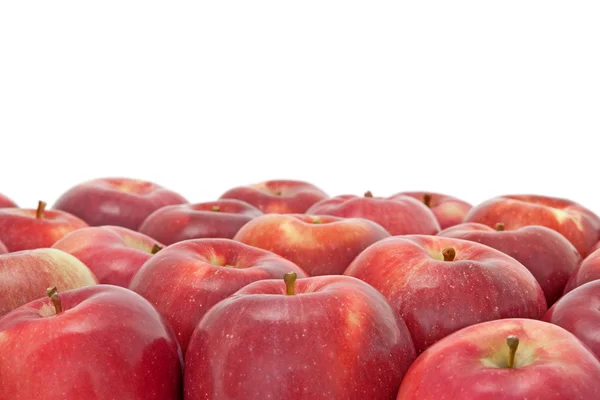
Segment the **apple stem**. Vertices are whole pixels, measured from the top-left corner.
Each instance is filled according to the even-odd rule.
[[[429,193],[425,193],[423,197],[423,202],[427,207],[431,207],[431,195]]]
[[[56,287],[51,287],[53,288],[48,288],[46,292],[48,296],[52,301],[55,308],[55,310],[56,314],[60,314],[63,310],[62,309],[62,305],[60,297],[58,295],[58,291]]]
[[[38,200],[38,206],[36,212],[36,219],[42,219],[44,215],[45,209],[47,205],[47,203],[45,202],[40,200],[39,202]]]
[[[157,253],[161,250],[162,250],[163,247],[157,244],[154,244],[154,245],[151,250],[151,254],[153,254],[153,255]]]
[[[519,343],[519,340],[517,336],[512,335],[507,338],[507,344],[509,348],[509,356],[507,366],[509,368],[513,368],[514,364],[515,356]]]
[[[443,249],[442,254],[445,262],[446,261],[454,261],[454,260],[456,256],[456,251],[454,248],[451,247]]]
[[[284,280],[286,287],[286,291],[287,295],[295,295],[295,284],[297,276],[298,275],[294,272],[289,272],[284,275]]]
[[[211,211],[217,212],[221,211],[220,207],[218,205],[214,205],[213,207],[212,205]]]
[[[504,223],[500,222],[498,223],[496,223],[495,227],[496,231],[503,231],[505,230],[505,226]]]
[[[373,197],[373,195],[371,191],[367,191],[364,193],[364,197],[371,198]]]

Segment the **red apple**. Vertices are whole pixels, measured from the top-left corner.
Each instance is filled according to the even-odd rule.
[[[180,195],[159,185],[148,181],[125,178],[109,178],[96,179],[82,183],[70,189],[59,198],[54,205],[54,209],[66,211],[81,218],[91,226],[98,226],[109,225],[125,227],[136,231],[139,226],[151,213],[160,208],[169,205],[188,203],[186,199]]]
[[[256,207],[265,213],[304,213],[310,206],[319,201],[328,197],[326,193],[316,186],[308,182],[293,180],[269,180],[245,186],[235,187],[225,192],[220,198],[223,199],[235,199],[244,201]]]
[[[436,234],[441,229],[433,212],[421,202],[409,196],[397,196],[393,199],[378,197],[373,197],[372,192],[366,192],[363,197],[352,195],[341,195],[318,202],[306,211],[306,214],[317,215],[328,215],[347,218],[364,218],[379,224],[393,236],[411,234]]]
[[[546,322],[528,319],[503,319],[480,323],[463,329],[443,339],[421,354],[409,369],[401,385],[397,400],[440,400],[444,399],[493,400],[541,399],[548,400],[588,400],[600,398],[600,360],[572,334],[560,327]]]
[[[50,247],[58,240],[67,234],[73,231],[88,226],[84,221],[64,211],[52,210],[45,210],[46,202],[39,201],[37,210],[16,208],[4,208],[0,209],[0,239],[10,252],[40,248],[46,248]]]
[[[342,274],[356,256],[366,248],[377,241],[390,236],[386,230],[374,222],[360,218],[344,218],[328,216],[318,216],[302,214],[266,214],[255,219],[243,227],[233,239],[246,244],[276,253],[300,266],[305,272],[312,276]]]
[[[0,208],[17,208],[17,204],[12,200],[4,195],[0,194]]]
[[[211,238],[223,238],[232,239],[241,227],[254,218],[263,214],[259,209],[243,201],[231,199],[224,199],[216,201],[192,204],[177,205],[162,207],[151,214],[140,226],[139,231],[167,245],[190,239]]]
[[[102,227],[89,227],[77,230],[68,234],[53,245],[53,247],[73,255],[90,268],[101,284],[110,284],[124,287],[128,287],[132,278],[142,265],[155,253],[162,248],[162,244],[145,235],[126,228],[114,226],[106,226]]]
[[[109,285],[89,287],[60,292],[50,289],[47,297],[39,298],[0,318],[0,399],[72,400],[91,399],[149,400],[182,399],[182,355],[172,332],[152,305],[140,296],[124,288]]]
[[[507,230],[511,230],[530,225],[542,225],[561,233],[574,245],[583,257],[589,254],[589,250],[600,240],[600,218],[590,211],[579,204],[567,199],[535,195],[509,195],[492,198],[473,208],[465,217],[464,222],[477,222],[493,227],[500,222],[504,224]]]
[[[596,251],[587,256],[577,267],[570,278],[565,288],[564,292],[565,294],[586,283],[591,282],[596,280],[600,280],[600,250],[596,250]]]
[[[547,304],[550,306],[561,297],[566,284],[581,261],[581,257],[578,251],[569,241],[556,231],[542,226],[527,226],[510,231],[504,230],[503,224],[497,224],[496,229],[477,223],[464,223],[441,231],[438,236],[449,237],[477,242],[494,248],[514,258],[526,267],[533,275],[540,284],[544,292]]]
[[[443,229],[462,223],[465,216],[472,207],[470,203],[466,202],[455,197],[444,194],[429,192],[402,192],[390,198],[394,199],[396,197],[409,196],[423,202],[428,207],[431,209],[440,225],[441,229]]]
[[[598,242],[592,247],[588,253],[590,254],[600,249],[600,241]]]
[[[592,350],[596,356],[600,358],[600,314],[600,280],[586,283],[574,289],[570,292],[566,294],[556,303],[551,307],[543,318],[546,321],[562,327],[572,333],[588,346]]]
[[[398,390],[403,375],[415,358],[415,352],[410,335],[402,320],[396,320],[394,313],[381,294],[363,282],[346,276],[322,276],[296,280],[292,272],[282,279],[273,279],[252,283],[213,307],[200,322],[194,332],[185,361],[184,384],[186,400],[209,399],[242,399],[246,400],[281,399],[393,399]]]
[[[166,318],[173,328],[185,354],[190,337],[198,322],[208,309],[246,285],[257,280],[282,277],[287,272],[294,271],[301,277],[307,277],[306,273],[293,263],[268,251],[256,248],[228,239],[192,239],[166,247],[145,263],[134,277],[130,285],[130,289],[140,294],[151,302]]]
[[[60,250],[47,248],[14,252],[8,254],[0,255],[0,316],[28,302],[43,296],[44,291],[49,287],[55,286],[62,291],[97,284],[96,278],[86,265],[73,256]]]
[[[354,276],[372,285],[386,297],[395,311],[406,322],[419,353],[449,334],[464,327],[488,320],[516,317],[527,318],[541,318],[547,309],[544,293],[532,274],[521,264],[513,258],[488,246],[466,240],[424,235],[408,235],[384,239],[372,245],[361,253],[345,271],[345,275]]]

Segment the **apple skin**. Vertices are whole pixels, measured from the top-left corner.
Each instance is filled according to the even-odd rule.
[[[286,273],[292,271],[297,273],[298,277],[303,278],[309,276],[293,263],[273,253],[237,242],[230,239],[193,239],[167,246],[144,264],[132,280],[130,288],[150,301],[170,323],[185,354],[193,330],[206,311],[219,302],[248,284],[258,280],[283,277]]]
[[[60,250],[47,248],[21,251],[0,255],[0,296],[0,317],[12,310],[37,298],[43,297],[47,288],[56,286],[61,291],[98,284],[97,280],[89,268],[73,256]]]
[[[423,235],[408,235],[387,238],[375,243],[365,250],[353,261],[344,274],[358,278],[366,282],[382,293],[400,318],[405,321],[410,331],[418,354],[453,331],[481,322],[501,318],[541,318],[547,310],[544,293],[532,274],[520,263],[506,254],[485,245],[460,239]],[[442,251],[447,248],[454,248],[457,256],[453,261],[444,261]]]
[[[585,284],[596,280],[600,280],[600,250],[596,250],[596,251],[587,256],[578,266],[570,278],[564,290],[564,294],[568,293],[576,288]]]
[[[341,275],[359,253],[375,242],[390,236],[386,230],[374,222],[360,218],[345,218],[329,216],[318,216],[302,214],[266,214],[246,224],[233,239],[246,244],[273,252],[295,263],[311,276],[328,275]]]
[[[13,252],[41,248],[49,248],[57,241],[69,233],[78,229],[89,226],[82,220],[66,212],[55,210],[45,210],[40,218],[36,217],[37,210],[32,209],[12,208],[2,208],[0,211],[0,241],[2,241],[9,252]]]
[[[576,247],[582,257],[586,257],[591,249],[600,239],[600,218],[590,211],[579,204],[567,199],[558,198],[539,195],[513,195],[499,196],[488,200],[472,208],[466,216],[464,222],[472,222],[481,223],[493,227],[498,223],[503,223],[508,231],[529,225],[542,225],[561,233]]]
[[[115,226],[104,226],[102,227],[89,227],[80,229],[70,233],[55,243],[52,247],[66,252],[74,256],[88,266],[101,284],[110,284],[128,288],[132,278],[140,268],[152,255],[152,251],[155,244],[163,248],[162,244],[147,236],[135,231],[126,228]]]
[[[569,332],[558,326],[537,320],[512,318],[485,322],[465,328],[443,339],[422,353],[410,367],[400,387],[397,400],[443,400],[447,399],[494,400],[538,399],[542,400],[584,400],[600,398],[600,386],[597,381],[600,374],[600,362],[588,348]],[[508,354],[507,336],[516,335],[519,339],[513,368],[507,368]]]
[[[278,213],[282,214],[291,213],[304,213],[310,206],[319,201],[329,197],[326,193],[315,185],[304,181],[294,180],[269,180],[253,184],[237,187],[230,189],[221,195],[219,199],[235,199],[244,201],[258,208],[264,213]]]
[[[600,360],[600,337],[598,333],[600,329],[600,280],[590,282],[586,283],[574,289],[565,295],[549,309],[543,318],[543,320],[562,327],[572,333],[594,352],[594,353]]]
[[[8,249],[6,247],[3,243],[4,242],[0,241],[0,254],[4,254],[8,253]]]
[[[422,192],[414,191],[412,192],[402,192],[390,197],[392,199],[403,196],[410,196],[422,202],[431,209],[440,225],[441,229],[445,229],[449,227],[457,225],[463,222],[464,218],[473,206],[467,202],[452,196],[444,194],[432,192]]]
[[[0,208],[16,208],[18,207],[16,203],[11,199],[4,195],[0,194]]]
[[[168,206],[158,209],[145,219],[140,227],[139,231],[167,245],[190,239],[213,238],[221,238],[232,239],[242,226],[254,218],[264,214],[259,209],[243,201],[231,199],[224,199],[216,201],[200,203]]]
[[[541,285],[548,306],[554,304],[562,295],[566,285],[573,273],[577,268],[582,259],[576,248],[563,236],[552,229],[541,226],[527,226],[510,231],[505,230],[499,231],[486,225],[475,223],[463,223],[441,231],[438,236],[449,237],[477,242],[494,248],[514,258],[526,267]]]
[[[440,231],[440,226],[433,212],[421,202],[409,196],[398,196],[394,199],[379,197],[372,197],[368,192],[363,197],[352,195],[341,195],[330,198],[317,203],[307,210],[305,214],[316,215],[327,215],[348,218],[364,218],[377,223],[389,232],[392,236],[412,234],[426,234],[434,235]]]
[[[63,309],[58,315],[51,300],[47,297],[37,299],[0,318],[0,399],[73,400],[90,399],[159,400],[182,399],[183,357],[172,332],[152,305],[140,296],[124,288],[110,285],[98,285],[58,293]]]
[[[397,393],[402,377],[416,356],[410,335],[402,320],[397,320],[383,296],[370,286],[353,278],[339,275],[313,277],[296,280],[295,295],[286,295],[286,285],[281,278],[252,283],[213,307],[200,322],[194,332],[185,361],[184,384],[186,400],[211,399],[268,399],[393,399]]]
[[[164,206],[189,203],[186,199],[181,195],[152,182],[120,177],[109,177],[94,179],[77,185],[62,194],[53,206],[54,209],[66,211],[84,220],[91,226],[102,226],[107,225],[124,227],[133,230],[137,230],[140,224],[154,211]]]

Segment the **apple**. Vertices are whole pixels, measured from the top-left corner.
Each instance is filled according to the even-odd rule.
[[[411,234],[435,234],[440,231],[440,226],[433,212],[421,202],[409,196],[397,196],[393,199],[374,196],[369,190],[363,197],[352,195],[341,195],[320,201],[307,210],[305,214],[316,215],[327,215],[348,218],[364,218],[379,224],[393,236]]]
[[[97,279],[87,266],[73,256],[58,249],[45,248],[41,249],[27,250],[0,255],[0,316],[28,302],[43,296],[44,291],[49,287],[55,286],[62,291],[97,284]]]
[[[465,216],[472,207],[470,203],[449,195],[431,192],[402,192],[390,197],[393,199],[397,196],[409,196],[423,202],[428,207],[431,209],[440,225],[441,229],[445,229],[463,222]]]
[[[8,253],[8,249],[6,247],[3,243],[4,242],[0,241],[0,254],[4,254]]]
[[[207,310],[249,283],[263,279],[278,278],[291,271],[296,272],[300,278],[308,277],[306,273],[293,263],[273,253],[229,239],[191,239],[168,246],[144,263],[132,280],[130,288],[150,301],[166,318],[173,328],[185,355],[190,336],[195,327]]]
[[[493,227],[499,222],[503,223],[507,230],[512,230],[529,225],[542,225],[559,232],[569,240],[580,253],[582,257],[586,257],[591,249],[600,239],[600,218],[591,211],[579,204],[567,199],[537,195],[509,195],[499,196],[488,200],[472,208],[466,216],[464,222],[472,222],[481,223]]]
[[[244,186],[239,186],[228,190],[220,196],[220,199],[235,199],[244,201],[256,207],[265,213],[304,213],[310,206],[319,201],[329,197],[326,193],[315,185],[304,181],[292,180],[268,180]]]
[[[494,248],[514,258],[526,267],[533,275],[540,284],[545,295],[547,305],[550,306],[562,296],[565,286],[582,259],[576,248],[565,238],[557,232],[549,228],[541,226],[526,226],[510,231],[505,229],[503,223],[498,223],[495,229],[483,224],[475,223],[464,223],[446,229],[440,232],[438,236],[449,237],[477,242]]]
[[[0,208],[17,208],[17,204],[11,199],[4,195],[0,194]]]
[[[564,290],[564,294],[565,294],[586,283],[600,279],[600,250],[596,250],[585,258],[577,267],[571,276]]]
[[[396,400],[437,400],[446,399],[493,400],[526,399],[561,400],[588,400],[600,398],[600,362],[588,348],[570,332],[558,326],[539,320],[512,318],[484,322],[464,328],[441,340],[422,353],[411,366],[405,376]]]
[[[589,253],[588,255],[600,249],[600,241],[598,242],[592,247],[588,253]]]
[[[185,360],[184,377],[185,400],[210,399],[242,399],[246,400],[279,399],[394,399],[404,374],[416,356],[412,340],[404,322],[396,319],[394,313],[381,294],[362,281],[346,276],[320,276],[296,280],[295,273],[287,273],[282,278],[259,281],[248,285],[214,306],[200,321],[193,334]]]
[[[140,227],[139,231],[167,245],[190,239],[211,238],[223,238],[232,239],[241,227],[254,218],[263,214],[259,209],[243,201],[231,199],[222,199],[217,201],[192,204],[166,206],[157,210],[147,217]]]
[[[99,285],[60,292],[54,288],[48,289],[46,298],[43,291],[36,299],[0,318],[0,399],[73,400],[87,399],[162,400],[182,398],[183,357],[174,335],[158,312],[142,297],[127,289],[111,285]]]
[[[115,178],[109,177],[95,179],[87,181],[73,187],[60,196],[53,206],[54,209],[66,211],[81,218],[91,226],[99,226],[108,225],[125,227],[136,231],[140,224],[154,211],[164,206],[189,203],[186,199],[181,195],[152,182],[127,178]]]
[[[600,336],[598,333],[600,330],[600,279],[583,284],[566,294],[550,308],[543,318],[543,320],[562,327],[572,333],[590,348],[600,360]]]
[[[295,263],[311,276],[324,275],[341,275],[357,255],[370,245],[391,235],[383,228],[374,222],[361,218],[345,218],[329,216],[320,216],[301,214],[265,214],[247,223],[237,234],[233,239],[248,245],[264,249],[277,254]]]
[[[101,284],[110,284],[128,288],[132,278],[146,261],[155,253],[162,248],[162,244],[145,235],[127,228],[115,226],[105,226],[101,227],[89,227],[80,229],[70,233],[55,243],[52,247],[66,252],[74,256],[88,266]]]
[[[84,221],[75,216],[63,211],[53,210],[45,210],[46,202],[40,201],[37,209],[7,208],[0,209],[0,239],[10,252],[40,248],[46,248],[50,247],[58,240],[70,232],[88,226]]]
[[[444,337],[464,327],[488,320],[503,318],[541,318],[547,310],[547,304],[541,287],[529,270],[513,258],[489,246],[461,239],[424,235],[408,235],[387,238],[375,243],[359,254],[344,273],[367,282],[384,295],[398,315],[406,322],[419,353]]]

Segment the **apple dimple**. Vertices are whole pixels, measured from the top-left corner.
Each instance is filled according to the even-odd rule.
[[[486,357],[481,358],[480,361],[486,367],[502,369],[521,368],[527,367],[535,362],[536,358],[536,354],[535,347],[525,343],[525,345],[521,344],[518,336],[514,335],[510,335],[506,337],[506,341],[502,345],[496,344],[493,352]]]

